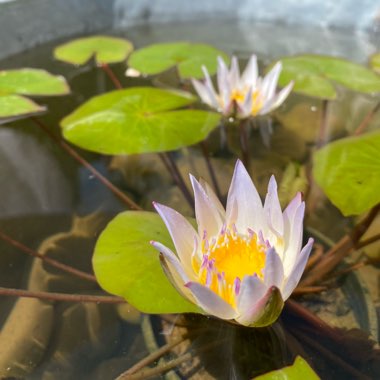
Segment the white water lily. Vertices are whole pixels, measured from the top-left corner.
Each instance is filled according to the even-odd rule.
[[[282,68],[281,62],[277,62],[264,78],[258,76],[257,56],[252,55],[242,75],[240,75],[237,57],[233,56],[231,60],[231,65],[229,70],[221,57],[218,57],[217,82],[219,94],[216,92],[206,67],[202,67],[205,78],[204,82],[194,79],[192,81],[194,87],[203,102],[222,113],[225,116],[233,116],[240,119],[266,114],[278,107],[284,102],[293,87],[294,82],[291,82],[280,91],[276,93],[277,84]]]
[[[166,274],[178,291],[208,314],[227,320],[233,320],[245,326],[264,326],[272,324],[278,317],[282,309],[284,301],[289,297],[301,278],[313,244],[312,238],[302,249],[303,221],[305,205],[299,192],[282,213],[278,197],[276,181],[272,175],[270,180],[264,206],[250,176],[239,160],[236,165],[228,195],[226,211],[207,183],[201,183],[191,176],[191,180],[195,197],[195,208],[198,230],[197,232],[186,218],[171,208],[155,203],[154,205],[167,227],[177,251],[177,255],[161,243],[152,241],[151,243],[161,254],[161,260]]]

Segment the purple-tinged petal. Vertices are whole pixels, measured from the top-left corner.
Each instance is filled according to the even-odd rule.
[[[257,59],[256,55],[252,55],[249,60],[247,65],[243,73],[241,78],[241,82],[244,86],[251,87],[256,87],[257,83],[258,74],[258,70]]]
[[[257,233],[261,229],[265,229],[266,227],[263,215],[263,208],[261,199],[251,179],[242,162],[239,159],[236,164],[233,176],[228,194],[226,216],[226,221],[228,226],[234,224],[236,225],[238,231],[246,232],[248,228],[250,228]]]
[[[226,112],[230,106],[230,101],[231,89],[232,91],[229,81],[229,74],[228,69],[225,63],[221,57],[218,57],[217,81],[218,85],[219,93],[223,106],[223,111]]]
[[[242,281],[240,285],[240,292],[237,298],[237,308],[239,315],[243,317],[249,314],[251,310],[258,301],[263,297],[267,290],[267,286],[261,281],[257,275],[253,275],[251,276],[245,276]]]
[[[278,79],[282,69],[282,65],[281,62],[277,62],[267,75],[264,78],[262,84],[261,92],[264,99],[271,99],[274,95],[276,90]]]
[[[230,320],[235,318],[237,314],[235,310],[225,301],[210,289],[196,282],[190,282],[185,285],[189,288],[196,300],[198,305],[207,313],[209,314],[225,320]]]
[[[299,254],[296,262],[294,267],[285,281],[285,285],[282,292],[283,299],[286,300],[291,294],[300,281],[310,254],[314,241],[311,237],[305,246]]]
[[[176,211],[166,206],[154,202],[153,205],[163,220],[170,234],[176,249],[177,253],[182,264],[186,269],[191,267],[191,256],[194,249],[194,244],[198,242],[198,237],[197,233],[188,221],[180,214]]]
[[[283,302],[280,291],[277,287],[273,286],[269,288],[266,288],[265,292],[260,299],[256,300],[256,302],[251,304],[249,307],[242,312],[239,309],[239,316],[235,318],[237,322],[243,325],[248,326],[253,326],[260,327],[267,326],[275,322],[280,314],[283,307]]]
[[[252,108],[252,100],[253,102],[252,94],[253,90],[251,86],[246,93],[243,101],[238,103],[238,117],[244,119],[242,118],[246,118],[250,116]]]
[[[190,178],[194,192],[195,204],[195,211],[198,227],[198,233],[201,237],[203,233],[206,230],[209,238],[218,234],[220,231],[224,222],[224,219],[222,219],[218,209],[215,205],[213,199],[208,196],[205,191],[196,179],[190,174]]]
[[[202,66],[202,70],[204,74],[205,80],[205,85],[209,92],[210,99],[215,109],[219,107],[219,103],[218,96],[215,90],[210,76],[206,67],[204,66]]]
[[[275,249],[271,248],[266,253],[266,260],[264,270],[264,282],[267,287],[275,286],[280,289],[282,289],[284,277],[284,273],[283,264],[280,258]]]
[[[275,234],[282,236],[284,231],[283,217],[280,202],[278,196],[277,188],[277,184],[275,179],[273,175],[272,175],[269,181],[267,194],[265,199],[264,206],[264,212],[268,222],[268,226],[272,229]]]

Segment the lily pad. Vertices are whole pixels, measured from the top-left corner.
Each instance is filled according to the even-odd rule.
[[[102,288],[111,293],[122,297],[133,306],[144,313],[166,313],[199,312],[198,308],[180,295],[174,288],[166,277],[161,267],[158,253],[150,244],[150,240],[156,240],[173,249],[172,240],[161,218],[154,212],[126,211],[116,216],[101,234],[97,242],[93,258],[93,265],[96,277]]]
[[[147,87],[135,87],[127,89],[114,91],[91,99],[61,121],[64,137],[71,142],[85,149],[104,154],[130,154],[168,151],[194,144],[206,138],[209,133],[216,127],[220,119],[220,115],[216,113],[197,110],[175,110],[191,103],[196,99],[190,94],[185,92],[171,91]]]
[[[27,95],[41,96],[64,95],[69,93],[69,88],[65,80],[62,76],[55,76],[44,70],[27,68],[1,71],[0,72],[0,95],[16,94]]]
[[[358,215],[368,210],[380,202],[380,131],[376,131],[359,137],[350,137],[333,142],[315,153],[313,173],[316,181],[321,187],[334,205],[339,208],[344,215]]]
[[[352,90],[365,93],[373,93],[380,92],[380,76],[367,68],[361,65],[339,58],[327,56],[311,55],[302,55],[291,57],[285,57],[281,59],[283,67],[279,80],[279,85],[284,86],[294,79],[295,84],[292,90],[309,96],[325,99],[332,99],[336,98],[336,91],[334,87],[334,82]]]
[[[81,65],[87,63],[93,56],[97,64],[108,63],[115,63],[124,61],[133,49],[133,46],[131,42],[125,39],[100,35],[89,37],[76,39],[56,47],[54,51],[54,57],[59,60],[76,65]]]
[[[370,67],[376,72],[380,74],[380,53],[376,53],[372,55],[370,59]]]
[[[277,370],[268,373],[254,378],[257,380],[303,380],[307,379],[308,380],[320,380],[319,376],[315,373],[308,363],[301,357],[297,356],[293,365]]]
[[[0,97],[0,119],[8,119],[15,118],[19,116],[25,116],[35,114],[40,112],[45,111],[45,108],[35,103],[31,100],[22,96],[16,95],[4,95]]]
[[[151,45],[138,50],[131,54],[128,60],[128,65],[133,68],[144,74],[153,75],[160,73],[172,67],[177,67],[179,75],[182,79],[193,78],[203,78],[202,65],[204,65],[210,74],[215,74],[217,67],[217,57],[220,56],[227,62],[229,62],[229,58],[223,51],[219,50],[212,46],[204,44],[199,44],[184,42],[178,42],[174,43],[160,43]]]

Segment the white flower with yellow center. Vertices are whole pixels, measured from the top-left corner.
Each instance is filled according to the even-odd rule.
[[[258,77],[258,68],[256,55],[252,55],[242,75],[240,75],[238,61],[235,56],[232,57],[230,69],[228,69],[222,58],[218,57],[217,81],[219,94],[216,92],[206,67],[202,67],[205,78],[204,82],[193,79],[192,82],[195,89],[203,102],[222,113],[225,116],[233,116],[240,119],[266,114],[278,107],[282,104],[289,94],[293,86],[293,82],[291,82],[280,91],[276,93],[277,84],[282,68],[281,62],[277,62],[264,78]]]
[[[227,320],[233,320],[245,326],[264,326],[272,324],[278,317],[282,309],[284,301],[289,297],[301,278],[313,244],[311,238],[301,251],[303,231],[304,203],[301,199],[301,194],[297,194],[282,213],[278,197],[276,181],[273,176],[270,180],[264,206],[256,189],[242,163],[238,161],[236,165],[228,195],[226,211],[207,183],[200,183],[191,175],[195,198],[195,209],[198,228],[197,233],[187,219],[171,208],[155,203],[154,206],[167,226],[177,252],[177,255],[159,242],[150,242],[161,254],[161,261],[168,277],[179,292],[210,315]]]

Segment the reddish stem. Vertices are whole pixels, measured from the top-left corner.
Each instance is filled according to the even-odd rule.
[[[116,88],[118,89],[122,89],[123,87],[120,82],[119,80],[107,63],[101,63],[100,66],[110,79],[113,83]]]
[[[368,125],[372,120],[375,114],[379,111],[380,107],[380,102],[378,103],[377,103],[375,107],[368,113],[360,124],[353,133],[354,136],[360,135],[367,127]]]

